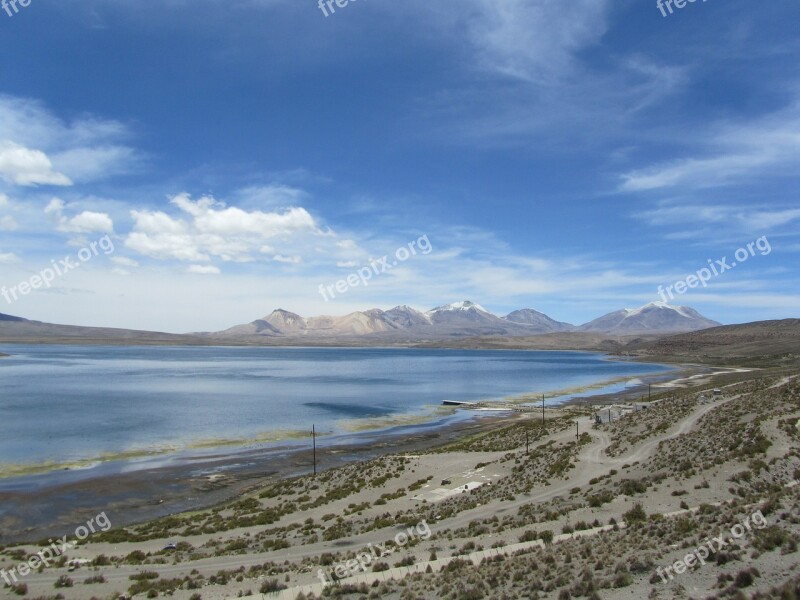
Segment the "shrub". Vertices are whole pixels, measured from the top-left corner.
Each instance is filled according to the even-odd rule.
[[[623,514],[623,517],[626,523],[639,523],[643,522],[647,519],[647,515],[640,503],[636,503],[630,510]]]
[[[276,579],[266,580],[261,586],[260,589],[260,593],[264,594],[268,593],[275,592],[286,589],[286,586],[281,583]]]

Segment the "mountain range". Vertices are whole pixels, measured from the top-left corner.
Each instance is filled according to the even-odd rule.
[[[403,305],[386,311],[379,309],[354,312],[340,317],[322,316],[307,318],[280,308],[260,319],[219,332],[205,332],[196,335],[218,338],[291,337],[369,336],[400,340],[424,340],[488,335],[525,336],[567,332],[594,332],[618,335],[679,333],[699,330],[720,325],[691,308],[656,302],[634,309],[624,309],[610,313],[580,326],[554,320],[545,314],[529,308],[517,310],[501,317],[470,301],[462,301],[440,306],[425,312]]]
[[[305,317],[279,308],[263,318],[216,332],[179,334],[121,329],[51,324],[0,314],[0,342],[37,343],[90,343],[184,345],[242,344],[247,345],[305,345],[336,346],[412,345],[472,343],[476,340],[494,338],[507,345],[510,340],[540,340],[549,347],[584,349],[639,336],[651,338],[678,333],[697,331],[720,325],[690,308],[655,302],[636,309],[625,309],[608,314],[580,326],[557,321],[531,308],[517,310],[500,317],[469,300],[445,305],[423,312],[407,306],[398,306],[389,310],[374,309],[354,312],[343,316],[327,316]]]

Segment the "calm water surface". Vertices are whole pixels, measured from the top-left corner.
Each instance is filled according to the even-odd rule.
[[[0,465],[30,465],[51,462],[59,464],[137,452],[153,452],[219,445],[221,440],[261,444],[279,432],[307,431],[313,422],[322,434],[343,433],[356,427],[378,430],[396,425],[408,417],[445,418],[439,413],[442,400],[490,400],[532,392],[547,392],[671,370],[668,366],[612,361],[600,354],[569,352],[485,351],[393,349],[126,347],[29,346],[0,346],[10,357],[0,361]]]

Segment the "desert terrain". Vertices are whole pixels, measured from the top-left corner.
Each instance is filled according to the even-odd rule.
[[[610,421],[598,423],[596,416],[609,408],[592,404],[549,409],[543,424],[540,412],[525,413],[437,448],[389,455],[267,484],[213,508],[91,534],[83,541],[36,569],[1,591],[4,597],[68,599],[171,596],[180,599],[248,597],[305,598],[340,596],[359,598],[792,598],[800,584],[797,544],[800,535],[800,385],[797,364],[731,369],[720,374],[692,377],[657,389],[649,403],[618,403]],[[0,566],[7,574],[50,544],[46,539],[9,547],[0,552]]]

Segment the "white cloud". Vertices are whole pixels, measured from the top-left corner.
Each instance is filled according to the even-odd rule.
[[[113,221],[107,214],[90,211],[84,211],[74,217],[70,218],[65,218],[59,226],[59,231],[74,233],[90,233],[94,232],[109,233],[113,233]]]
[[[72,181],[83,182],[92,181],[113,175],[129,172],[141,163],[141,159],[133,149],[121,146],[104,146],[100,147],[78,147],[53,155],[52,160],[54,165],[61,171],[69,173]]]
[[[606,13],[610,4],[607,0],[572,0],[568,2],[557,0],[469,0],[459,3],[458,13],[465,16],[468,36],[474,46],[477,60],[484,67],[520,79],[538,81],[547,81],[557,78],[568,70],[571,65],[574,53],[600,40],[607,27]],[[453,10],[448,6],[445,10]]]
[[[39,150],[30,149],[11,141],[7,140],[0,142],[0,176],[7,182],[15,185],[24,186],[46,185],[65,186],[72,186],[72,181],[61,173],[54,171],[52,163],[46,154]]]
[[[757,229],[770,229],[776,226],[787,224],[800,218],[800,209],[786,209],[788,210],[768,211],[754,211],[742,217],[743,222]]]
[[[248,187],[240,190],[235,194],[236,199],[242,202],[270,207],[282,207],[295,205],[304,200],[308,197],[308,193],[301,189],[279,184],[271,184],[269,185]]]
[[[715,124],[707,130],[695,131],[693,156],[687,156],[633,170],[621,175],[620,191],[637,192],[674,188],[699,189],[729,185],[767,173],[778,174],[793,174],[800,165],[800,101],[785,109],[749,122]]]
[[[271,254],[277,242],[285,246],[306,238],[329,235],[320,229],[315,219],[302,207],[292,207],[282,211],[266,212],[258,210],[248,211],[235,207],[229,207],[207,195],[194,202],[187,193],[171,198],[171,202],[190,218],[173,217],[161,211],[131,211],[135,224],[125,243],[132,250],[157,259],[172,259],[194,262],[206,262],[213,256],[228,261],[251,262],[253,253],[267,251]]]
[[[198,241],[188,234],[176,234],[165,232],[156,232],[151,229],[147,231],[133,231],[126,238],[125,245],[132,250],[155,259],[173,259],[181,261],[210,261],[210,256],[200,251]],[[137,223],[135,227],[140,227],[141,214],[134,210],[132,214]]]
[[[70,122],[58,118],[40,102],[32,99],[0,95],[0,140],[6,140],[0,144],[0,176],[17,185],[71,185],[73,181],[86,182],[129,171],[141,163],[142,158],[138,152],[122,142],[130,136],[128,128],[120,122],[92,116],[83,116]]]
[[[45,214],[60,214],[64,209],[66,205],[60,198],[54,197],[50,201],[46,206],[44,210]]]
[[[0,193],[0,208],[4,208],[8,206],[9,202],[9,199],[7,195],[3,193]]]
[[[355,261],[340,261],[338,262],[337,263],[337,267],[344,268],[354,268],[360,265]]]
[[[667,236],[673,239],[690,239],[698,234],[698,228],[714,224],[735,225],[742,230],[769,230],[781,225],[789,224],[793,221],[800,219],[800,209],[773,209],[751,208],[727,205],[678,204],[663,203],[655,209],[639,212],[635,216],[653,226],[678,226],[688,224],[692,225],[692,231],[672,233]]]
[[[52,215],[57,219],[57,231],[68,233],[113,233],[114,228],[113,221],[108,214],[92,211],[84,211],[72,217],[67,217],[63,215],[66,205],[64,201],[59,198],[53,198],[46,206],[44,210],[45,214]]]
[[[0,264],[9,264],[13,263],[18,262],[19,258],[15,254],[11,253],[0,253]]]
[[[220,269],[214,266],[210,265],[191,265],[187,270],[187,272],[195,274],[208,275],[215,275],[220,274]]]

